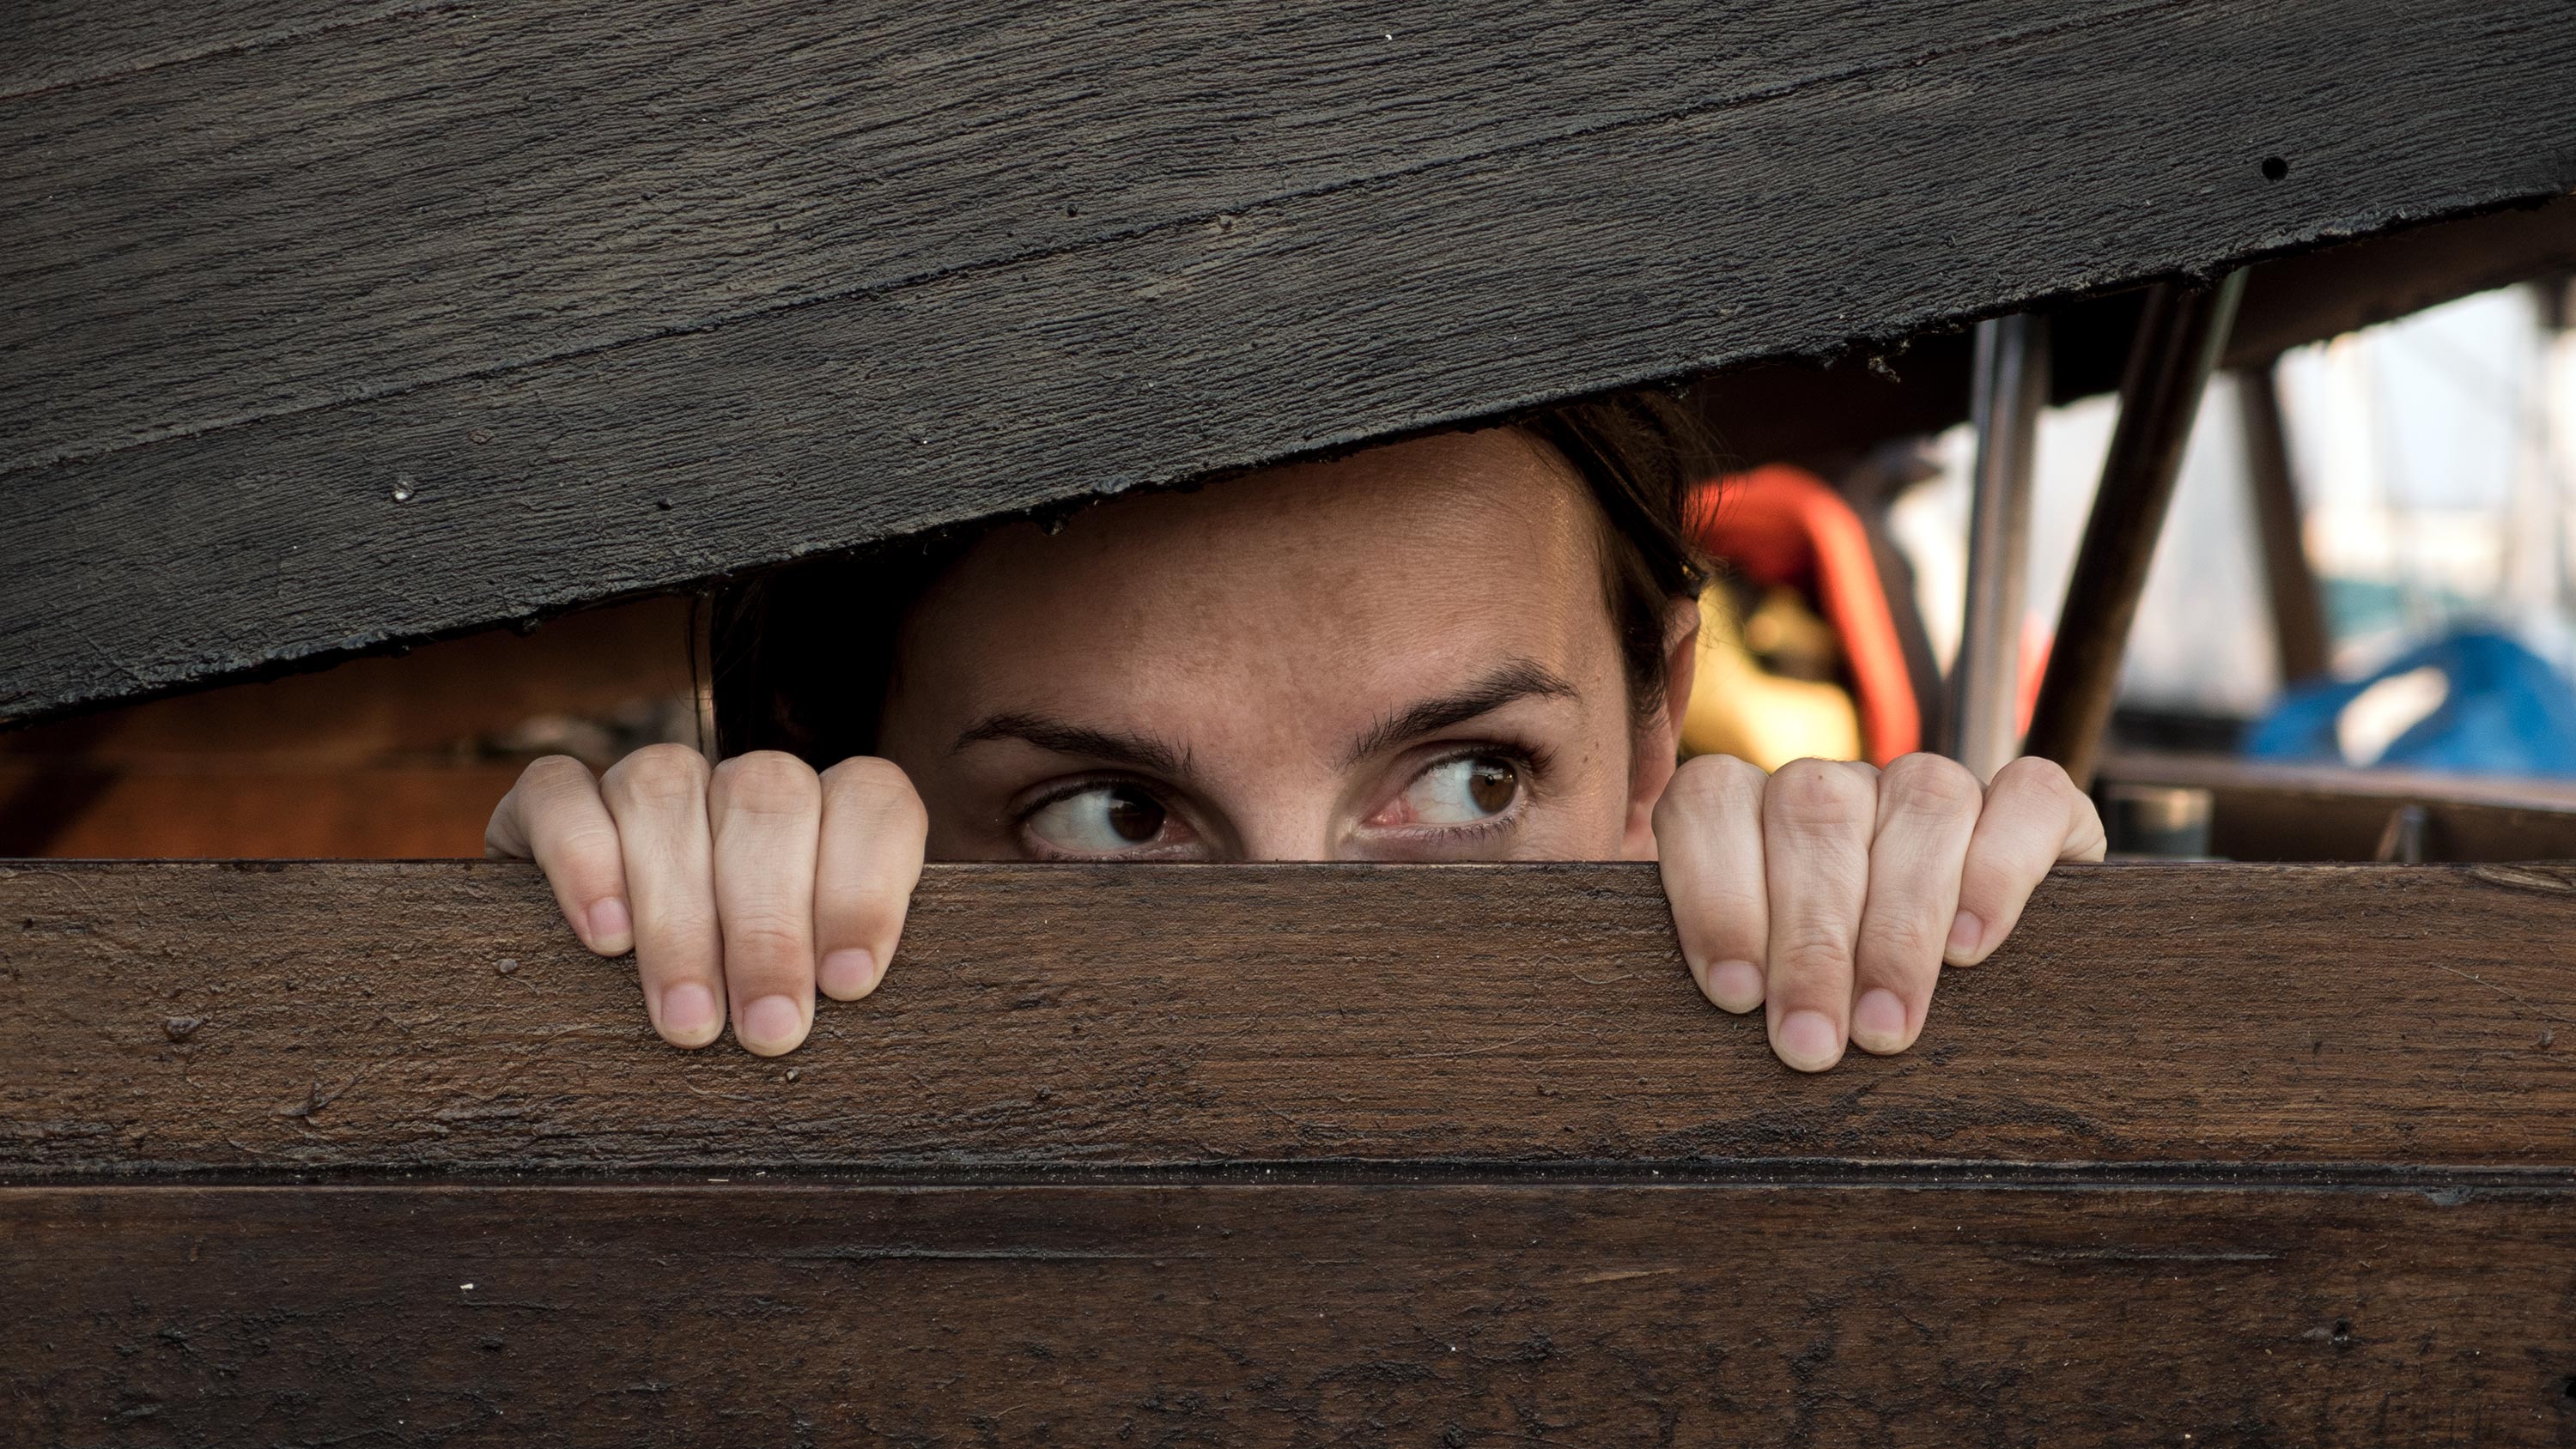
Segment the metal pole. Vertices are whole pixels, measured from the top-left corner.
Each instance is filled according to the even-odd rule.
[[[2017,753],[2020,642],[2023,630],[2037,421],[2046,403],[2050,374],[2050,330],[2044,315],[2019,314],[1981,322],[1975,334],[1972,404],[1976,443],[1961,635],[1950,681],[1951,704],[1947,753],[1987,780]]]
[[[2027,749],[2061,764],[2080,786],[2089,788],[2113,705],[2122,656],[2204,389],[2227,335],[2244,287],[2240,270],[2205,289],[2163,283],[2150,290],[2124,376],[2119,417],[2070,583],[2036,706]]]

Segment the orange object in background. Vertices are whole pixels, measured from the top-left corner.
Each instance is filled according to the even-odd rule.
[[[1921,748],[1921,715],[1893,613],[1864,524],[1854,509],[1826,482],[1801,468],[1774,463],[1703,486],[1692,500],[1687,520],[1698,545],[1759,586],[1793,588],[1811,600],[1837,635],[1851,681],[1866,758],[1879,765]]]

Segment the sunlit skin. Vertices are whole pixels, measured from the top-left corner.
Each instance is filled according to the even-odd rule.
[[[1341,465],[1293,469],[1196,493],[1142,497],[1080,516],[1053,537],[1026,523],[995,530],[925,596],[904,629],[881,741],[929,806],[934,859],[1094,856],[1119,842],[1070,840],[1081,813],[1021,819],[1037,793],[1085,778],[1146,785],[1169,812],[1164,835],[1121,852],[1144,858],[1247,860],[1649,859],[1651,807],[1672,770],[1669,744],[1641,758],[1602,582],[1595,507],[1578,482],[1542,468],[1520,433],[1495,431],[1384,448]],[[1445,826],[1422,823],[1422,806],[1473,806],[1458,788],[1406,791],[1437,761],[1480,750],[1523,774],[1523,798],[1499,815]]]
[[[794,1050],[809,1032],[816,995],[863,997],[881,981],[923,860],[1659,860],[1685,958],[1705,995],[1731,1012],[1765,1007],[1772,1049],[1793,1068],[1825,1070],[1851,1045],[1900,1052],[1919,1036],[1940,969],[1988,956],[2052,863],[2100,857],[2103,833],[2090,804],[2053,765],[2020,761],[1986,789],[1950,761],[1912,755],[1886,768],[1803,760],[1771,775],[1720,756],[1674,765],[1677,721],[1690,693],[1698,612],[1689,599],[1669,605],[1661,703],[1637,708],[1613,631],[1594,501],[1565,460],[1517,429],[1429,437],[1186,492],[1132,496],[1086,511],[1053,535],[1023,523],[988,531],[903,619],[877,759],[848,760],[819,773],[782,753],[750,753],[714,767],[676,745],[642,750],[600,776],[561,756],[535,762],[496,809],[487,842],[495,855],[536,858],[585,944],[606,955],[635,950],[648,1012],[675,1046],[706,1046],[731,1018],[739,1042],[764,1056]]]

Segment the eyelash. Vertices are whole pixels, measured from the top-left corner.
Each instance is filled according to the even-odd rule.
[[[1546,748],[1494,740],[1464,742],[1422,760],[1407,778],[1407,785],[1432,769],[1464,759],[1493,758],[1510,762],[1521,775],[1524,787],[1512,810],[1473,824],[1414,827],[1404,833],[1418,839],[1437,839],[1447,842],[1480,843],[1515,829],[1532,796],[1550,776],[1554,753]],[[1135,775],[1111,772],[1080,775],[1052,783],[1009,808],[1011,832],[1026,841],[1029,821],[1047,806],[1105,786],[1125,785],[1144,791],[1171,809],[1170,792],[1158,782]]]
[[[1547,748],[1492,741],[1468,742],[1426,758],[1407,779],[1407,785],[1435,768],[1462,760],[1499,759],[1511,764],[1521,776],[1522,788],[1511,807],[1502,814],[1465,825],[1413,827],[1399,833],[1418,839],[1437,839],[1444,842],[1479,843],[1504,834],[1517,827],[1549,771],[1554,756]]]
[[[1036,794],[1012,805],[1009,814],[1014,824],[1022,824],[1047,806],[1105,786],[1128,785],[1150,792],[1159,800],[1165,798],[1165,789],[1152,781],[1141,777],[1113,772],[1080,775],[1050,782]]]

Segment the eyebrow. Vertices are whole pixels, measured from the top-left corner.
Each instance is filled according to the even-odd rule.
[[[1579,692],[1563,677],[1533,661],[1519,658],[1508,662],[1467,687],[1451,694],[1416,703],[1377,722],[1355,739],[1345,755],[1346,768],[1395,745],[1470,721],[1520,699],[1536,697],[1579,698]]]
[[[1470,721],[1518,700],[1536,697],[1580,698],[1577,689],[1556,672],[1528,659],[1513,659],[1457,692],[1416,703],[1377,722],[1356,737],[1345,753],[1345,769],[1395,745]],[[1151,735],[1101,730],[1025,712],[1007,712],[989,716],[962,732],[952,746],[952,753],[981,742],[1016,739],[1054,753],[1086,757],[1174,779],[1187,776],[1190,752]]]
[[[989,716],[960,734],[952,748],[952,753],[979,742],[1016,739],[1059,754],[1088,757],[1169,778],[1184,777],[1188,764],[1188,752],[1154,736],[1093,729],[1029,713],[1011,712]]]

